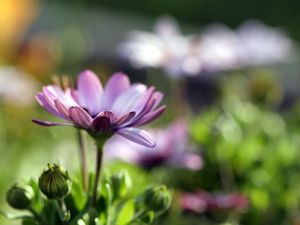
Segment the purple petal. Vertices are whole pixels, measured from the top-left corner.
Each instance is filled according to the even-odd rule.
[[[77,90],[69,88],[68,87],[65,91],[65,99],[66,99],[68,104],[66,106],[70,107],[73,106],[79,106],[79,101],[78,94]]]
[[[55,100],[53,99],[58,99],[62,101],[65,99],[64,93],[62,89],[56,86],[52,85],[47,85],[49,86],[43,87],[43,93],[49,97],[50,99]]]
[[[112,76],[107,82],[105,86],[105,88],[102,100],[102,110],[107,110],[111,108],[113,103],[118,96],[123,92],[127,90],[130,86],[130,82],[127,75],[123,74],[125,73],[118,72],[113,75]]]
[[[78,87],[79,100],[80,104],[83,108],[87,108],[90,113],[92,114],[96,114],[100,111],[101,105],[101,97],[103,92],[103,88],[101,83],[96,74],[89,70],[85,70],[87,71],[82,72],[79,76],[77,85]]]
[[[139,110],[139,111],[134,119],[133,118],[132,124],[134,124],[142,118],[151,111],[156,108],[162,99],[163,98],[163,94],[159,92],[153,92],[155,91],[154,87],[150,87],[144,94],[143,97],[140,98],[140,109],[136,109]]]
[[[48,121],[44,121],[36,119],[32,119],[32,123],[33,122],[39,125],[44,126],[73,126],[73,124],[66,123],[52,122]]]
[[[155,99],[155,104],[154,104],[152,109],[156,108],[159,104],[164,96],[161,92],[157,91],[153,94],[153,99]]]
[[[58,100],[54,100],[55,106],[57,110],[64,119],[69,120],[70,120],[68,109],[65,105],[64,105]]]
[[[67,89],[66,92],[67,95],[68,93],[77,104],[80,104],[79,99],[79,95],[77,90],[73,89]]]
[[[153,87],[149,87],[140,98],[134,107],[134,110],[137,111],[137,116],[136,114],[137,119],[141,117],[147,112],[148,108],[149,108],[150,111],[149,104],[151,101],[152,97],[155,90],[155,88]]]
[[[111,126],[111,124],[109,118],[105,116],[99,116],[94,119],[92,124],[93,128],[96,132],[97,133],[104,133],[110,130]]]
[[[152,148],[156,146],[156,144],[155,142],[146,131],[133,127],[129,127],[131,128],[124,128],[117,131],[118,134],[136,143],[137,143],[146,147],[150,147]]]
[[[78,104],[71,95],[71,90],[70,88],[65,91],[67,92],[65,92],[60,88],[56,86],[52,85],[47,85],[49,86],[43,87],[43,93],[47,101],[52,107],[56,108],[55,105],[54,100],[58,100],[64,105],[68,107],[74,106],[78,106]]]
[[[144,147],[128,140],[118,135],[114,135],[105,143],[104,150],[106,154],[104,154],[105,159],[109,160],[116,159],[122,160],[131,163],[138,163],[140,155],[140,151],[139,150]]]
[[[127,113],[124,115],[119,117],[115,122],[118,126],[123,125],[132,119],[136,114],[133,110],[132,112]]]
[[[36,94],[35,97],[38,103],[50,113],[58,117],[63,118],[58,112],[53,104],[50,104],[48,99],[46,99],[45,95],[41,92],[40,92]]]
[[[74,107],[69,108],[69,115],[71,119],[77,126],[82,127],[88,129],[90,126],[92,119],[90,115],[83,109],[79,107],[74,106]]]
[[[118,116],[122,115],[131,111],[133,111],[133,107],[135,106],[137,101],[139,100],[142,95],[147,89],[145,85],[141,84],[136,84],[134,85],[133,85],[125,91],[118,96],[114,102],[112,106],[112,111]]]
[[[154,111],[148,114],[139,120],[134,123],[135,126],[140,126],[148,123],[153,121],[161,116],[161,114],[165,111],[166,107],[167,106],[161,106],[161,107]]]

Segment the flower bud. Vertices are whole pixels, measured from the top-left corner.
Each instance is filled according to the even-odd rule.
[[[171,201],[171,195],[166,186],[162,185],[156,185],[158,186],[153,186],[147,189],[144,193],[144,203],[147,208],[155,212],[161,212],[166,210],[170,207]]]
[[[32,200],[34,196],[34,192],[31,186],[23,184],[17,183],[16,183],[7,191],[6,196],[6,200],[10,206],[16,209],[27,209],[30,207]]]
[[[47,196],[48,199],[59,199],[63,198],[70,193],[72,183],[67,171],[63,168],[55,164],[48,164],[48,169],[43,172],[39,179],[39,187],[42,193]]]
[[[124,171],[121,171],[112,175],[111,180],[111,184],[113,192],[114,199],[116,199],[124,197],[130,190],[132,186],[132,181],[127,171],[123,170]]]

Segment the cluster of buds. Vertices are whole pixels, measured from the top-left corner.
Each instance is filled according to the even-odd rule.
[[[48,169],[44,171],[41,175],[39,179],[39,187],[41,192],[49,199],[62,199],[70,193],[72,183],[67,171],[63,168],[55,164],[48,164]],[[6,194],[6,200],[11,207],[21,210],[30,209],[34,196],[34,190],[30,185],[21,183],[16,183],[10,187]]]
[[[98,218],[98,214],[93,215],[88,213],[83,213],[78,209],[79,216],[71,212],[72,206],[69,200],[74,201],[74,193],[70,194],[71,190],[72,182],[67,171],[59,165],[49,163],[47,169],[44,170],[38,180],[38,187],[32,184],[15,184],[7,191],[6,198],[9,205],[14,208],[20,210],[28,210],[36,220],[37,224],[46,225],[55,225],[61,222],[64,224],[91,224],[92,221],[96,221],[94,217]],[[107,215],[113,221],[118,221],[123,218],[122,211],[126,210],[126,205],[132,203],[134,206],[132,211],[128,218],[129,223],[139,224],[143,222],[143,224],[151,224],[153,220],[161,215],[169,209],[171,204],[171,194],[165,185],[154,185],[149,187],[142,193],[136,197],[130,198],[129,194],[132,188],[132,181],[130,176],[127,171],[122,170],[115,173],[106,181],[105,185],[107,193],[101,192],[101,201],[98,202],[104,201],[107,208],[103,210],[103,205],[97,203],[94,208],[90,208],[101,214],[105,212],[109,213],[114,212],[114,215]],[[42,209],[36,209],[36,199],[40,199],[41,195],[45,196],[42,199],[43,205]],[[48,216],[53,217],[52,221],[46,221]],[[27,217],[23,217],[23,222],[25,221]],[[49,206],[54,208],[49,211]],[[63,199],[68,196],[68,199]],[[87,201],[88,206],[90,206]]]

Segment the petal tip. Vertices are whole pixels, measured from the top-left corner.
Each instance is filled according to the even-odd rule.
[[[98,80],[98,78],[95,72],[91,71],[93,70],[85,69],[87,70],[82,70],[84,71],[80,72],[78,80],[79,78],[79,80],[84,79],[93,79],[97,78]]]

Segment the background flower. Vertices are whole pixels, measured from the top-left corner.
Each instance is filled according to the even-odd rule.
[[[247,209],[249,205],[249,201],[248,201],[247,197],[239,193],[219,194],[212,194],[204,190],[200,190],[192,193],[185,193],[181,194],[180,198],[181,206],[184,210],[193,212],[198,213],[202,213],[206,211],[225,211],[229,210],[238,211],[243,211]]]
[[[149,67],[160,68],[166,71],[167,74],[174,78],[178,78],[183,74],[193,74],[199,72],[197,62],[192,61],[193,47],[193,40],[192,36],[185,36],[181,33],[177,22],[171,17],[161,17],[155,24],[153,33],[141,31],[133,31],[128,34],[128,39],[121,44],[120,51],[121,56],[129,61],[133,66],[138,68]],[[190,57],[188,62],[187,56]]]
[[[115,158],[136,164],[146,169],[154,168],[160,166],[170,166],[183,167],[194,170],[198,170],[203,166],[203,162],[201,157],[197,154],[188,151],[189,147],[188,142],[188,135],[187,128],[186,124],[184,120],[177,120],[170,125],[164,128],[150,130],[151,135],[157,140],[157,146],[153,149],[146,148],[130,142],[124,139],[118,138],[117,136],[113,138],[108,141],[105,147],[107,154],[106,156],[110,159],[115,159]]]

